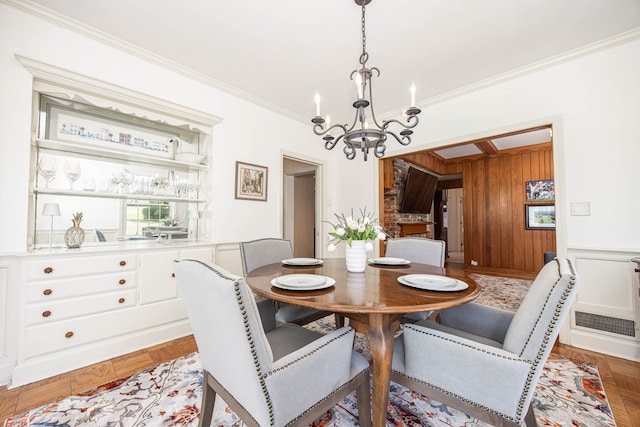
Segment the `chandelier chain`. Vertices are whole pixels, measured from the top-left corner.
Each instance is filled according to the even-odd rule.
[[[366,54],[366,42],[365,21],[365,4],[363,0],[362,7],[362,20],[361,18],[362,24],[362,28],[361,26],[362,34],[362,55],[365,56]]]

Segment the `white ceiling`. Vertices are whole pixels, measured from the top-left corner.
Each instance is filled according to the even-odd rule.
[[[306,122],[315,114],[313,98],[316,91],[322,95],[322,115],[329,113],[333,122],[352,122],[355,89],[348,76],[357,67],[361,48],[360,29],[361,9],[351,0],[84,0],[4,0],[44,10],[44,15],[64,26],[71,25],[90,35],[94,29],[122,40],[128,48],[140,53],[140,49],[194,72],[204,80],[253,99]],[[367,8],[367,50],[371,56],[367,66],[380,68],[381,76],[374,81],[374,104],[377,114],[394,114],[406,108],[410,100],[409,87],[415,80],[418,104],[432,98],[545,60],[640,27],[640,0],[374,0]]]

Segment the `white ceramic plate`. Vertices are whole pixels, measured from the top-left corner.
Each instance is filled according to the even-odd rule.
[[[323,260],[314,258],[293,258],[289,259],[285,259],[281,261],[283,264],[293,266],[304,266],[319,265],[323,264]]]
[[[412,287],[421,289],[437,291],[459,291],[468,288],[468,284],[464,282],[451,278],[443,276],[422,274],[413,274],[399,277],[398,280],[401,284]]]
[[[334,279],[326,276],[310,274],[293,274],[289,275],[285,275],[274,278],[271,282],[272,285],[279,288],[289,290],[314,290],[327,288],[332,286],[336,283]]]
[[[401,258],[389,257],[381,257],[377,258],[374,258],[367,260],[371,263],[381,265],[407,265],[411,263],[411,262],[412,261]]]

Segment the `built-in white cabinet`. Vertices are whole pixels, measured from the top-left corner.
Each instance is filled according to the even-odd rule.
[[[183,336],[191,333],[188,319],[180,298],[173,273],[174,261],[186,258],[213,261],[213,246],[205,243],[191,244],[159,244],[155,247],[133,248],[124,247],[107,251],[88,250],[36,253],[17,257],[20,273],[14,284],[20,291],[15,301],[5,301],[6,305],[15,304],[20,315],[17,324],[16,365],[12,372],[10,386],[18,386]],[[0,265],[0,290],[7,288],[7,273]]]
[[[83,212],[84,244],[99,245],[127,242],[138,243],[145,240],[177,240],[198,241],[205,221],[203,211],[207,198],[204,189],[207,172],[207,137],[187,123],[177,126],[148,119],[144,112],[127,113],[95,105],[77,96],[72,100],[35,92],[34,97],[34,130],[32,142],[29,234],[27,244],[29,250],[49,247],[63,247],[68,243],[65,233],[75,212]],[[58,206],[53,212],[44,206]]]

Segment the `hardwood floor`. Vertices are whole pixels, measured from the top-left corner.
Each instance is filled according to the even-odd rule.
[[[62,399],[72,394],[87,390],[99,385],[128,375],[190,353],[197,350],[193,336],[183,338],[132,353],[10,390],[5,387],[0,388],[0,420],[4,420],[12,416],[47,403]],[[605,390],[618,427],[640,427],[640,364],[622,359],[565,345],[559,344],[554,347],[554,353],[597,365],[604,384]],[[462,264],[450,264],[446,267],[453,269],[462,268],[467,274],[472,272],[530,279],[533,275],[520,272],[474,268],[465,268]]]

